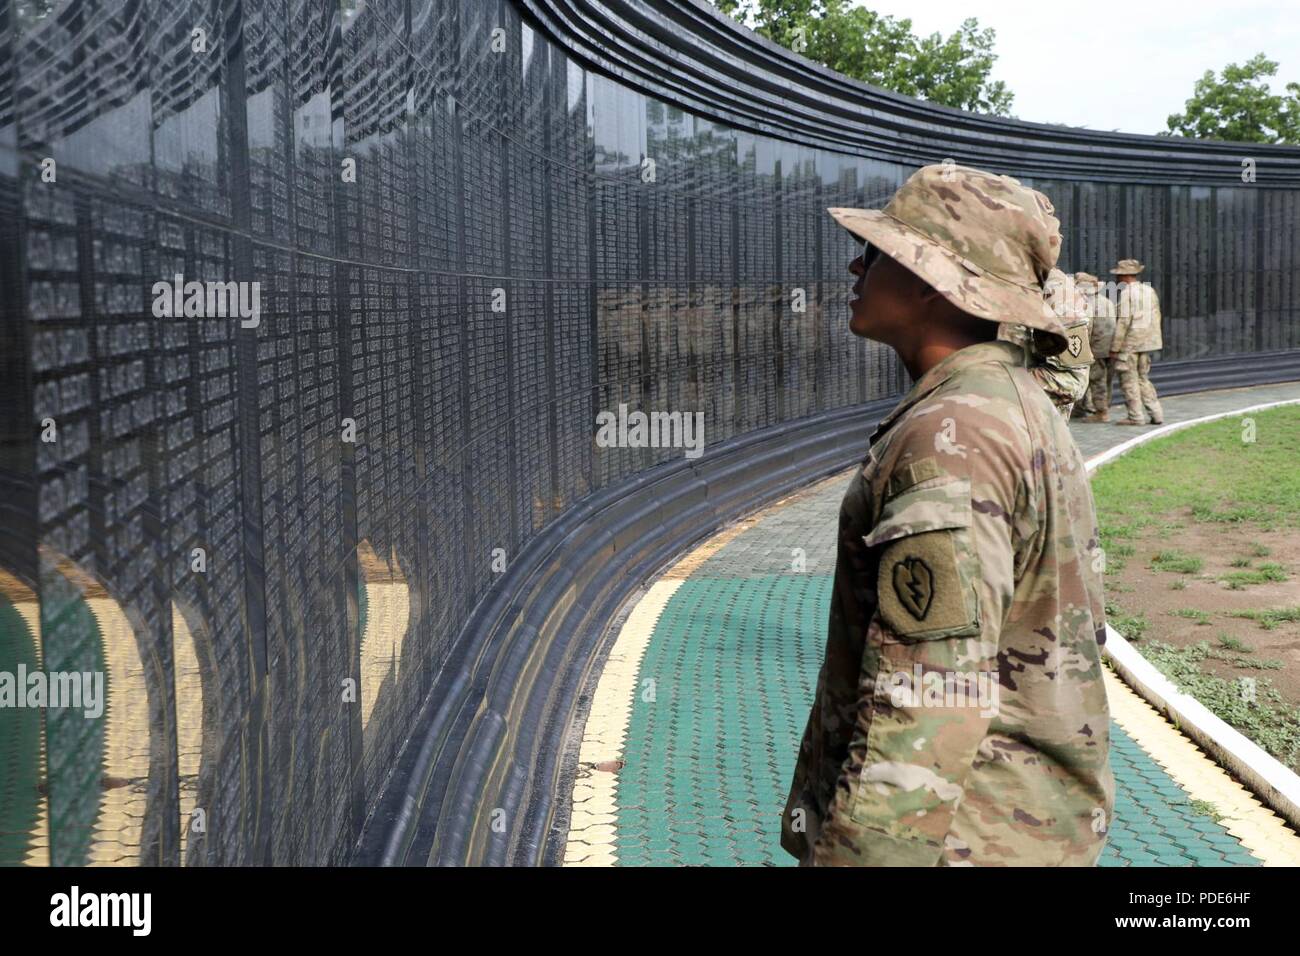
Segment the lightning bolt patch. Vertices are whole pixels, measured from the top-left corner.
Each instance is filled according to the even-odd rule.
[[[893,588],[902,606],[918,621],[925,619],[934,597],[934,575],[928,564],[919,557],[909,556],[894,563],[892,575]]]

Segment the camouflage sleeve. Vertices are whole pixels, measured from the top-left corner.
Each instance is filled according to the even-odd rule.
[[[1112,339],[1111,352],[1116,353],[1124,351],[1123,347],[1128,335],[1133,315],[1133,311],[1130,297],[1126,287],[1119,293],[1115,327]]]
[[[876,611],[869,625],[859,677],[858,711],[854,735],[831,804],[812,851],[817,865],[937,865],[969,771],[996,709],[999,635],[1012,598],[1016,565],[1011,530],[1026,512],[1020,466],[1010,459],[1026,458],[1022,441],[1013,439],[1015,412],[1007,407],[985,409],[958,409],[952,418],[934,417],[933,428],[954,424],[961,458],[940,454],[931,467],[910,466],[912,475],[940,472],[905,488],[892,481],[881,516],[865,539],[875,558]],[[931,455],[941,442],[930,438]]]

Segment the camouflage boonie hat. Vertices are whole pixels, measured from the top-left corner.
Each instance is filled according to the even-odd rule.
[[[833,207],[827,210],[839,224],[916,274],[963,312],[995,322],[1020,324],[1044,332],[1046,354],[1057,354],[1066,347],[1066,334],[1057,316],[1044,306],[1043,282],[1059,256],[1061,241],[1059,225],[1049,198],[1012,178],[953,164],[936,164],[922,167],[905,182],[882,211]]]
[[[1089,291],[1101,285],[1099,278],[1096,276],[1086,272],[1076,272],[1074,276],[1076,287],[1081,291]]]
[[[1145,267],[1141,262],[1135,259],[1120,259],[1116,267],[1110,270],[1111,274],[1124,275],[1136,275],[1141,273]]]

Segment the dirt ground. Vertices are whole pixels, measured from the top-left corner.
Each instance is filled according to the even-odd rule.
[[[1262,669],[1228,660],[1205,660],[1201,666],[1206,672],[1230,679],[1266,676],[1289,703],[1300,706],[1300,621],[1278,622],[1273,629],[1265,629],[1258,621],[1231,616],[1231,612],[1300,607],[1300,537],[1294,529],[1260,530],[1257,526],[1196,523],[1189,513],[1170,512],[1126,542],[1134,547],[1134,554],[1123,556],[1124,568],[1106,576],[1107,600],[1120,605],[1127,614],[1143,614],[1149,624],[1139,642],[1161,641],[1181,648],[1204,641],[1224,654],[1245,661],[1280,661],[1281,669]],[[1224,581],[1231,574],[1258,569],[1262,565],[1281,565],[1286,580],[1244,585],[1234,591]],[[1195,574],[1152,568],[1153,558],[1162,551],[1201,557],[1204,566]],[[1238,641],[1250,652],[1224,645],[1223,638]],[[1233,566],[1233,561],[1250,561],[1248,566]]]

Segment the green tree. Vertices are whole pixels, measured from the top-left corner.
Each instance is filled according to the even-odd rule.
[[[1217,79],[1212,70],[1207,70],[1195,84],[1193,96],[1186,101],[1184,112],[1170,115],[1167,120],[1168,129],[1160,134],[1233,141],[1300,145],[1300,83],[1287,83],[1285,95],[1272,93],[1267,79],[1277,74],[1278,64],[1259,53],[1243,65],[1228,64]]]
[[[1013,95],[1002,82],[988,79],[997,56],[992,52],[996,34],[991,28],[981,30],[976,19],[967,19],[947,39],[937,32],[923,38],[913,34],[911,20],[882,15],[845,0],[711,0],[718,9],[776,43],[853,78],[903,94],[919,97],[945,106],[1009,116]]]

